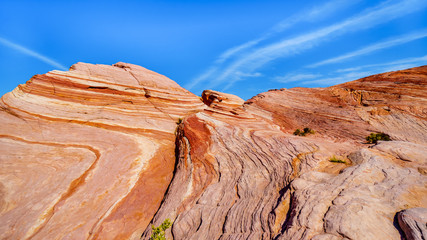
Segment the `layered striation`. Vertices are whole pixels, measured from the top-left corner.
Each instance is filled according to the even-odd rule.
[[[1,238],[6,239],[137,239],[148,239],[151,234],[151,224],[158,226],[168,217],[173,223],[165,234],[171,239],[417,239],[426,238],[423,224],[427,207],[427,66],[377,75],[327,88],[299,88],[274,90],[259,94],[246,102],[234,95],[208,90],[199,98],[164,76],[135,65],[119,63],[112,66],[78,63],[65,72],[55,71],[39,75],[2,97],[0,105],[0,161],[2,165],[0,177],[0,202]],[[368,144],[364,138],[372,132],[388,133],[393,141]],[[295,129],[311,128],[313,132],[304,136],[293,135]]]
[[[427,67],[373,76],[348,83],[327,88],[307,89],[302,88],[274,90],[260,94],[242,104],[240,100],[215,91],[205,91],[201,97],[209,107],[196,114],[186,117],[178,129],[177,142],[179,156],[173,180],[162,204],[153,221],[153,225],[158,225],[167,217],[174,222],[168,236],[174,239],[399,239],[406,236],[396,220],[398,212],[410,208],[427,208],[427,196],[426,160],[427,104]],[[384,132],[390,135],[393,141],[367,145],[365,138],[372,132]],[[300,137],[292,134],[296,129],[311,128],[316,133]],[[143,240],[150,236],[150,229],[146,229]]]
[[[164,201],[154,220],[155,225],[168,218],[174,222],[170,234],[174,239],[270,239],[279,234],[286,219],[289,206],[288,183],[303,172],[313,168],[319,159],[340,151],[349,151],[350,145],[327,144],[309,139],[303,139],[281,132],[279,126],[267,122],[241,107],[229,109],[228,104],[217,103],[201,112],[187,117],[178,129],[177,144],[179,155],[176,172]],[[151,232],[147,231],[144,239],[148,239]],[[230,110],[227,114],[224,109]]]
[[[164,76],[135,65],[120,63],[111,66],[79,63],[72,66],[68,72],[55,71],[35,76],[25,84],[2,97],[0,105],[0,120],[3,125],[0,129],[1,169],[0,187],[1,191],[1,239],[113,239],[138,238],[155,213],[172,178],[175,160],[175,131],[178,119],[204,108],[199,98]]]

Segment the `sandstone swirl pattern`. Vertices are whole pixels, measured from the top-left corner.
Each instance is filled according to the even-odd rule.
[[[2,97],[0,114],[1,184],[1,239],[121,239],[139,235],[146,227],[160,204],[173,173],[175,158],[174,148],[176,123],[180,117],[205,107],[198,97],[180,87],[168,78],[138,66],[121,63],[111,66],[77,63],[67,72],[52,71],[44,75],[36,75],[28,82]]]
[[[199,98],[165,77],[138,66],[122,63],[111,66],[77,63],[67,72],[54,71],[34,78],[2,97],[0,116],[0,161],[2,165],[0,177],[0,201],[1,239],[129,239],[150,238],[151,224],[158,225],[167,217],[174,223],[166,235],[172,239],[390,239],[427,237],[423,228],[427,205],[427,66],[382,74],[327,88],[307,89],[302,88],[274,90],[260,94],[245,102],[236,96],[208,90]],[[386,132],[394,141],[366,144],[364,138],[372,132]],[[306,127],[316,130],[315,134],[304,137],[292,135],[294,129]],[[334,156],[347,163],[333,163],[328,160]]]
[[[173,180],[163,203],[152,222],[157,225],[169,217],[174,223],[168,235],[176,239],[400,239],[404,233],[399,231],[396,213],[406,208],[427,207],[426,147],[427,125],[427,66],[408,70],[378,75],[325,89],[305,89],[301,88],[274,90],[260,94],[244,103],[225,94],[206,90],[202,97],[208,107],[202,112],[187,117],[178,129],[177,144],[179,156]],[[386,132],[392,136],[393,142],[382,142],[375,146],[365,143],[365,137],[371,132]],[[314,129],[317,133],[304,137],[292,136],[293,130],[306,127]],[[332,156],[345,160],[347,164],[329,162]],[[151,229],[147,229],[143,239],[147,239]]]

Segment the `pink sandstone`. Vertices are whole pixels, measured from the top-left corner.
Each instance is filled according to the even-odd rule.
[[[117,63],[112,66],[77,63],[66,72],[53,71],[43,75],[37,75],[0,99],[0,161],[2,165],[0,176],[0,235],[2,239],[140,239],[149,239],[152,224],[158,226],[168,217],[173,223],[166,236],[171,239],[390,239],[427,237],[417,226],[423,226],[427,204],[427,66],[382,74],[326,88],[300,88],[274,90],[260,94],[245,102],[237,96],[208,90],[199,98],[164,76],[133,64]],[[364,138],[372,132],[386,132],[394,141],[367,144]],[[312,128],[316,132],[304,137],[291,134],[297,129]],[[345,163],[330,162],[331,157],[342,159]]]

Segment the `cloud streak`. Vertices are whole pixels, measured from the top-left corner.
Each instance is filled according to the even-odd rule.
[[[0,43],[8,47],[18,51],[24,54],[35,58],[49,65],[59,69],[60,70],[67,70],[67,68],[61,64],[41,54],[29,49],[17,44],[10,41],[1,37],[0,38]]]
[[[423,38],[427,37],[427,29],[414,33],[408,34],[402,36],[396,37],[390,40],[385,41],[373,44],[363,48],[343,55],[333,58],[322,61],[308,66],[309,67],[316,67],[320,66],[339,62],[355,57],[368,54],[372,52],[402,44]]]
[[[273,36],[288,29],[297,24],[303,22],[313,22],[325,17],[340,9],[350,6],[361,1],[359,0],[346,1],[338,0],[332,0],[320,6],[316,6],[310,9],[294,15],[283,20],[277,24],[259,38],[250,41],[227,50],[219,56],[215,63],[222,63],[236,55],[241,52],[248,49]]]
[[[275,81],[282,83],[287,83],[299,81],[310,79],[312,79],[322,76],[319,74],[313,74],[310,73],[306,74],[288,74],[284,76],[279,76],[274,78]]]
[[[343,69],[339,69],[333,73],[328,76],[317,75],[311,74],[304,74],[310,76],[317,76],[310,79],[311,78],[298,79],[298,74],[289,77],[287,82],[292,82],[302,80],[299,84],[306,85],[329,86],[354,80],[371,75],[387,72],[405,69],[427,64],[427,55],[424,56],[409,58],[388,62],[376,64],[372,64],[355,67],[351,68]],[[297,78],[291,78],[295,76]]]
[[[407,58],[399,60],[384,63],[372,64],[354,67],[351,68],[341,69],[336,70],[337,73],[348,72],[354,71],[358,71],[362,69],[379,67],[400,66],[408,66],[413,67],[421,65],[426,65],[427,63],[427,55],[420,57]],[[404,68],[400,68],[398,69],[402,69]]]
[[[260,36],[260,37],[229,49],[223,52],[214,62],[213,66],[209,67],[204,73],[193,79],[190,83],[185,86],[187,89],[191,89],[200,83],[205,81],[215,76],[225,68],[220,66],[232,58],[237,58],[246,51],[250,51],[265,40],[269,39],[299,23],[304,22],[312,22],[317,21],[328,16],[334,12],[345,8],[360,2],[360,0],[345,1],[337,0],[332,0],[322,5],[313,7],[310,9],[294,15],[283,20],[274,26],[265,33]],[[240,79],[241,76],[235,76]]]
[[[237,81],[243,80],[235,73],[251,73],[256,71],[265,65],[277,59],[292,56],[317,46],[324,42],[350,32],[355,32],[371,28],[398,18],[422,9],[427,6],[427,1],[421,0],[405,0],[401,1],[393,0],[388,0],[374,7],[368,9],[355,16],[346,19],[340,22],[324,27],[314,31],[291,38],[287,38],[268,44],[259,46],[258,39],[240,47],[247,48],[245,53],[238,56],[230,63],[223,67],[215,66],[213,70],[208,74],[204,74],[203,78],[199,78],[197,84],[207,80],[211,80],[211,86],[215,87],[227,81],[227,86],[224,90],[230,87]],[[219,59],[226,59],[242,49],[236,48],[235,49]],[[396,40],[387,44],[399,44]]]
[[[347,1],[337,0],[334,0],[327,2],[322,5],[314,7],[308,10],[292,16],[284,20],[279,23],[274,27],[273,26],[273,31],[277,32],[281,32],[301,22],[307,22],[311,23],[320,20],[326,16],[332,15],[335,11],[341,10],[348,7],[360,2],[360,0]]]
[[[351,72],[338,76],[332,77],[328,77],[309,81],[305,81],[300,84],[307,85],[314,85],[312,84],[327,86],[338,84],[350,81],[355,80],[374,74],[374,72],[372,71],[367,71],[363,72]]]
[[[242,71],[251,71],[256,70],[268,63],[278,58],[297,54],[302,51],[315,47],[335,34],[335,36],[341,35],[347,32],[371,28],[377,25],[397,18],[415,11],[420,8],[413,8],[416,6],[423,7],[427,5],[425,1],[413,0],[408,0],[395,3],[397,1],[387,1],[388,4],[381,4],[355,17],[350,18],[344,21],[318,30],[310,33],[301,35],[295,38],[287,39],[256,49],[251,53],[236,61],[223,71],[225,72],[217,78],[218,83],[222,82],[227,79],[233,80],[232,76],[237,70]],[[391,2],[394,4],[389,4]]]

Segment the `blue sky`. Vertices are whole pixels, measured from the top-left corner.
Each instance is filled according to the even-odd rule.
[[[310,87],[324,87],[356,79],[373,74],[423,65],[427,65],[427,0],[389,0],[375,1],[371,0],[279,1],[257,0],[217,1],[201,0],[171,1],[162,0],[144,1],[42,1],[0,0],[0,96],[37,74],[42,74],[54,69],[65,70],[77,62],[112,64],[121,61],[140,65],[167,76],[198,95],[206,88],[235,94],[245,99],[273,88]]]

